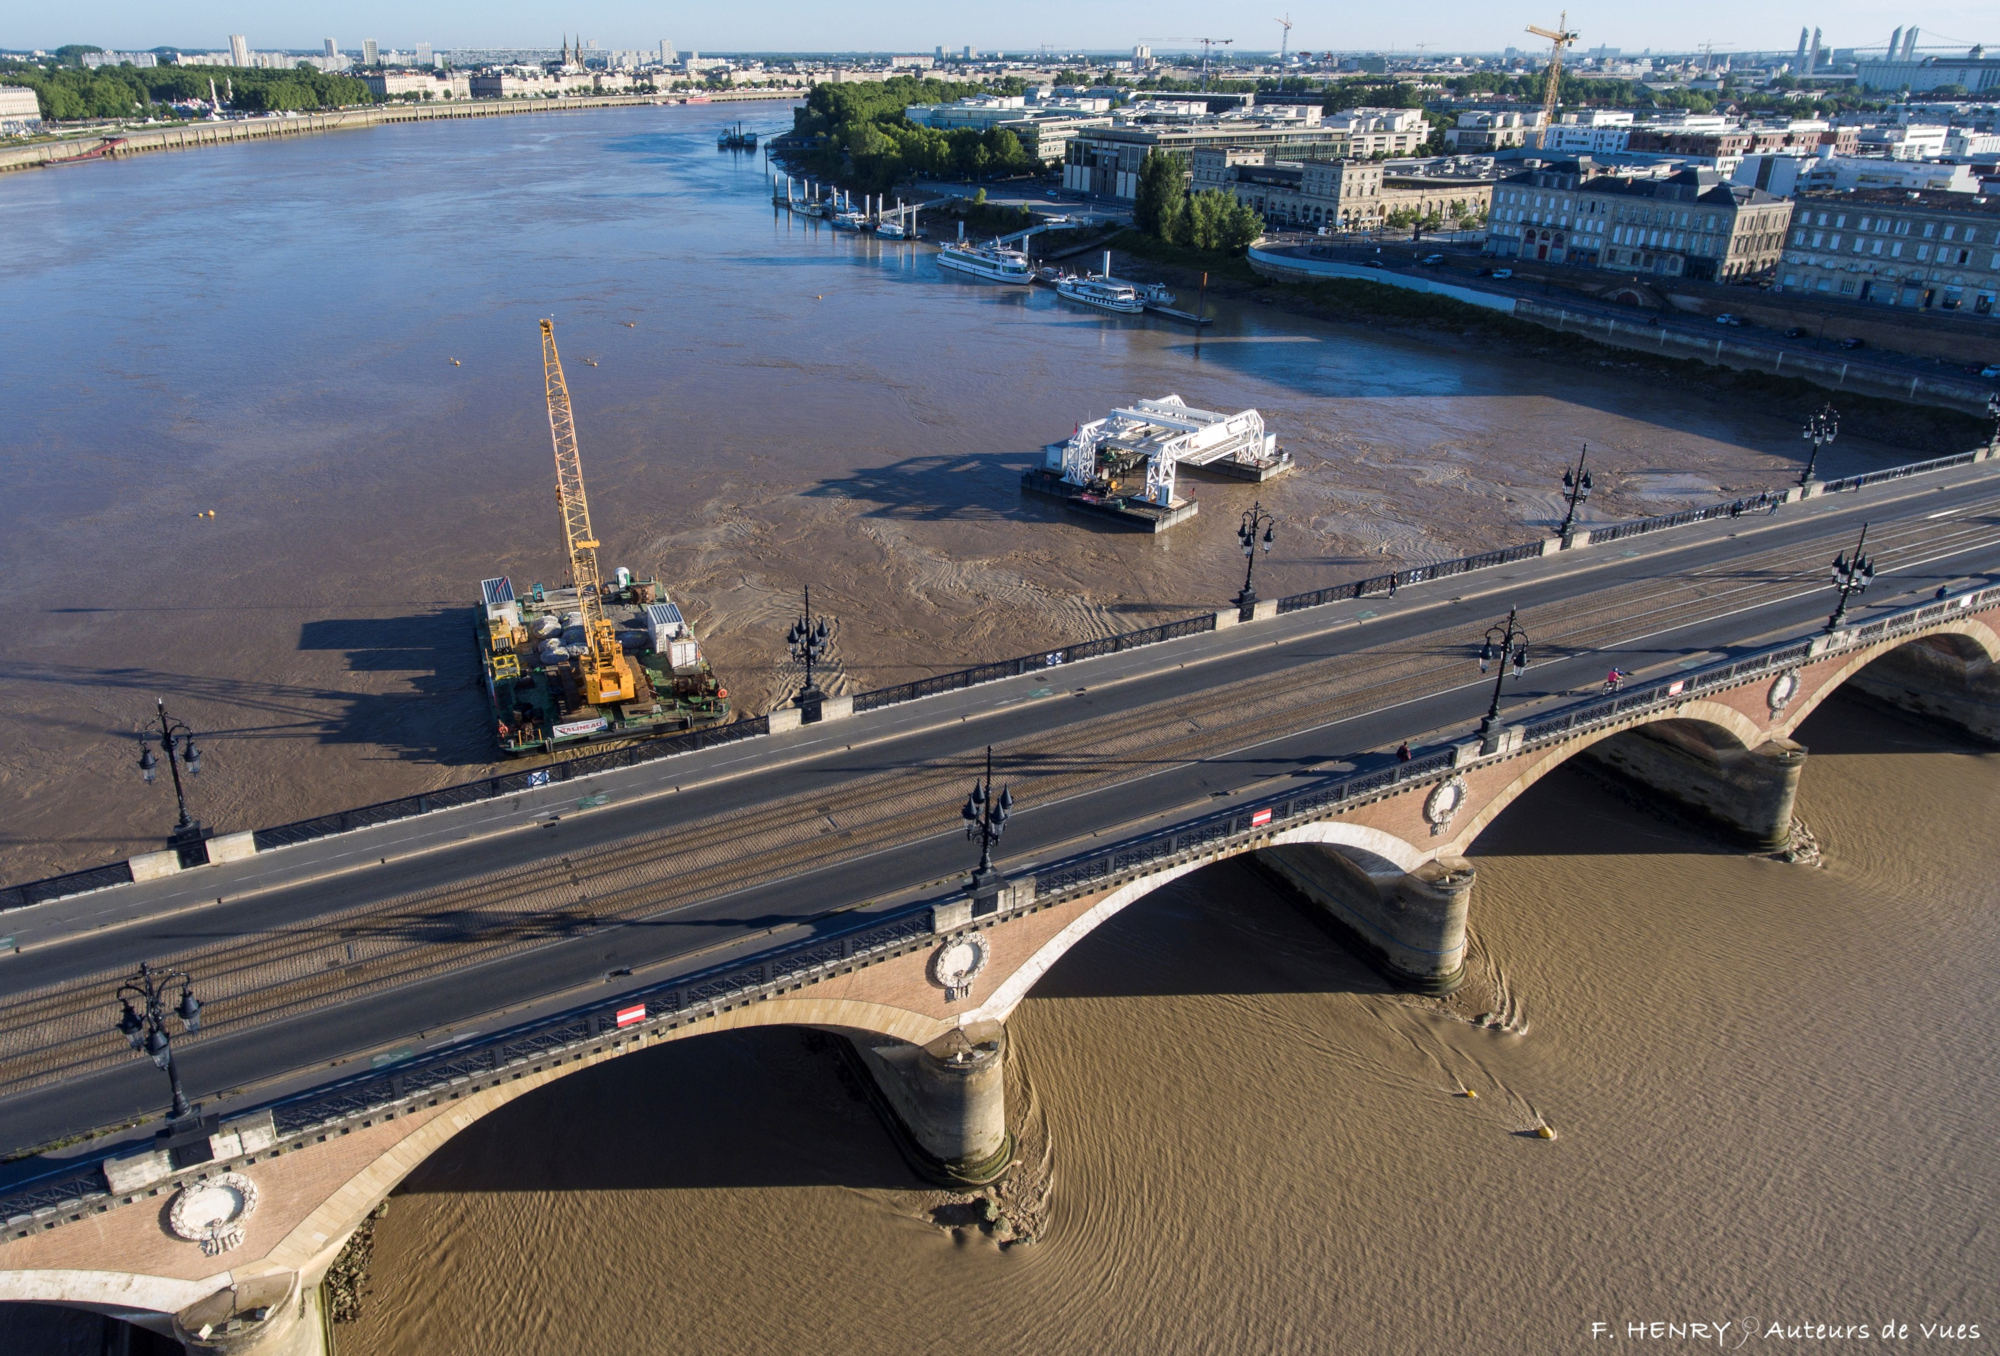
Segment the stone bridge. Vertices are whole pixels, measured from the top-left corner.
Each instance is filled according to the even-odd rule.
[[[0,1249],[0,1298],[78,1306],[175,1336],[191,1351],[302,1353],[328,1350],[319,1283],[351,1234],[414,1168],[460,1130],[514,1099],[575,1071],[663,1043],[740,1027],[791,1024],[844,1035],[917,1153],[942,1175],[971,1183],[1001,1176],[1012,1161],[1003,1086],[1007,1018],[1047,970],[1098,925],[1173,878],[1246,852],[1334,918],[1384,971],[1414,988],[1443,993],[1459,982],[1475,874],[1464,854],[1498,814],[1549,772],[1580,753],[1702,815],[1752,849],[1783,846],[1807,752],[1790,736],[1823,699],[1846,684],[2000,743],[2000,586],[1915,606],[1858,628],[1767,649],[1604,698],[1549,710],[1475,741],[1434,747],[1384,771],[1325,781],[1036,869],[980,896],[957,896],[746,959],[323,1089],[216,1126],[198,1166],[177,1167],[188,1156],[158,1149],[96,1163],[34,1200],[15,1194]]]

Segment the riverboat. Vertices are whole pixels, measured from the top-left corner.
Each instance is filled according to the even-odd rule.
[[[940,267],[992,282],[1027,284],[1032,282],[1033,273],[1024,253],[1000,245],[982,246],[957,242],[944,245],[936,258]]]
[[[758,134],[753,132],[745,133],[740,122],[732,129],[725,130],[718,137],[718,149],[727,150],[756,150],[758,145]]]
[[[865,228],[867,221],[865,214],[851,209],[834,213],[830,219],[830,224],[834,229],[858,232]]]
[[[907,238],[907,233],[901,222],[893,219],[885,219],[876,226],[876,233],[880,238],[899,240]]]
[[[1056,282],[1056,292],[1064,299],[1105,311],[1122,314],[1142,314],[1147,304],[1133,286],[1099,277],[1069,275]]]
[[[681,611],[656,580],[637,578],[621,567],[603,589],[602,608],[635,675],[634,697],[603,706],[587,701],[578,686],[576,657],[587,645],[581,608],[575,588],[544,588],[540,583],[518,598],[507,576],[484,580],[474,621],[492,724],[501,752],[513,757],[606,740],[626,740],[701,728],[729,720],[732,706]]]

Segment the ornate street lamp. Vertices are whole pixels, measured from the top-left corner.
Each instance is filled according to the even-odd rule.
[[[1516,676],[1523,674],[1527,666],[1527,647],[1529,636],[1517,622],[1517,609],[1511,608],[1505,623],[1489,628],[1480,650],[1478,660],[1480,672],[1484,674],[1498,661],[1492,699],[1479,731],[1482,738],[1489,735],[1498,719],[1502,685],[1510,667]]]
[[[193,1111],[183,1091],[168,1029],[169,1017],[178,1017],[188,1035],[199,1031],[201,1004],[192,993],[190,975],[176,970],[156,970],[144,962],[137,973],[123,983],[117,992],[123,1010],[115,1026],[135,1052],[145,1052],[170,1079],[172,1101],[169,1117],[169,1125],[188,1120]],[[178,1003],[169,1010],[165,997],[167,988],[176,980],[181,986]]]
[[[1592,489],[1592,477],[1586,468],[1587,446],[1585,442],[1574,470],[1566,467],[1563,477],[1563,483],[1567,505],[1567,511],[1557,534],[1566,544],[1569,540],[1578,509],[1587,499]]]
[[[1834,441],[1838,431],[1837,414],[1830,404],[1826,404],[1808,418],[1801,436],[1812,443],[1812,452],[1799,480],[1800,486],[1805,486],[1811,480],[1818,455],[1824,446]]]
[[[189,727],[166,712],[163,699],[156,699],[159,730],[156,736],[148,733],[141,736],[142,752],[137,764],[144,781],[149,784],[155,781],[159,760],[154,753],[152,741],[156,738],[170,771],[177,801],[178,817],[175,828],[168,841],[170,847],[178,849],[201,841],[205,835],[201,825],[188,812],[181,770],[185,766],[188,777],[198,776],[201,770],[202,754]]]
[[[1838,594],[1838,602],[1825,627],[1827,634],[1837,630],[1845,616],[1851,595],[1865,590],[1875,575],[1872,559],[1864,555],[1865,541],[1868,525],[1864,522],[1852,560],[1843,554],[1837,555],[1831,570],[1831,581]]]
[[[992,862],[992,848],[1001,836],[1011,815],[1013,804],[1010,788],[1003,787],[996,799],[993,793],[992,750],[989,744],[986,753],[986,764],[983,782],[977,779],[962,810],[968,840],[980,841],[981,853],[979,864],[971,880],[971,890],[976,897],[996,895],[1002,878]]]
[[[1259,501],[1243,514],[1238,534],[1240,550],[1246,559],[1246,572],[1243,586],[1236,599],[1241,620],[1248,621],[1252,619],[1257,600],[1253,579],[1261,528],[1261,546],[1268,555],[1274,540],[1273,527],[1275,519],[1269,511],[1263,510]]]
[[[804,665],[805,681],[796,701],[811,719],[818,719],[824,695],[815,681],[815,666],[822,661],[830,646],[829,624],[824,617],[814,618],[810,605],[810,585],[805,588],[805,606],[803,614],[792,624],[786,638],[792,659]]]

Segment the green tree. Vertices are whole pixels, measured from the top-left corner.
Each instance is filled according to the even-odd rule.
[[[1163,240],[1172,240],[1187,197],[1186,178],[1177,160],[1170,155],[1150,150],[1141,163],[1135,199],[1134,220],[1138,229]]]

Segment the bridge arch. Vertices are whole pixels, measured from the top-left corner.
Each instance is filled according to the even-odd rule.
[[[2000,664],[2000,633],[1980,618],[1967,617],[1917,635],[1889,640],[1854,652],[1795,702],[1775,732],[1788,736],[1833,693],[1880,663],[1893,667],[1899,660],[1921,662],[1932,657],[1943,662],[1936,667],[1958,669],[1960,680]]]
[[[1004,1022],[1044,975],[1073,947],[1131,904],[1181,876],[1211,865],[1212,861],[1192,861],[1121,884],[1069,922],[1004,979],[983,1004],[960,1020]],[[1365,825],[1338,821],[1322,821],[1299,826],[1279,832],[1253,850],[1290,844],[1314,844],[1327,848],[1360,875],[1372,877],[1414,871],[1435,855],[1394,835]]]
[[[1719,702],[1694,699],[1667,712],[1602,730],[1587,737],[1569,741],[1533,755],[1517,770],[1514,777],[1483,803],[1445,850],[1459,856],[1467,851],[1480,834],[1504,811],[1543,778],[1579,754],[1610,739],[1648,729],[1663,729],[1697,736],[1719,750],[1742,753],[1764,744],[1769,736],[1755,722],[1732,707]]]

